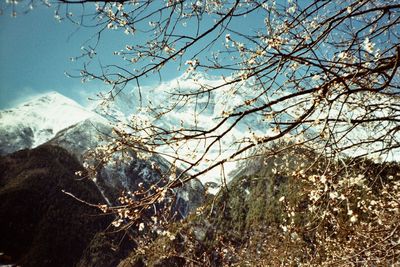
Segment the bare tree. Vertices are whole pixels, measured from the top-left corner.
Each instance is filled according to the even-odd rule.
[[[166,192],[196,177],[201,178],[217,169],[224,180],[226,165],[261,153],[274,154],[294,146],[307,147],[328,158],[339,159],[344,155],[389,160],[397,159],[400,147],[400,94],[398,69],[400,54],[400,3],[396,1],[370,0],[298,1],[294,0],[282,1],[235,0],[161,1],[141,0],[119,1],[62,0],[52,3],[46,0],[42,3],[54,6],[56,18],[69,20],[83,26],[93,27],[96,31],[81,57],[89,61],[96,57],[96,47],[108,30],[122,34],[121,40],[127,40],[116,53],[116,63],[102,66],[97,72],[86,63],[79,76],[84,80],[102,80],[112,88],[104,97],[106,102],[111,101],[123,90],[135,90],[138,105],[129,123],[123,123],[115,129],[118,140],[103,150],[108,154],[131,148],[147,153],[160,153],[184,171],[170,176],[166,185],[138,202],[130,202],[132,209],[148,207],[164,196]],[[158,91],[142,84],[157,75],[161,81],[166,73],[177,68],[183,75],[179,83],[171,83]],[[9,1],[2,5],[2,11],[12,7],[12,13],[38,3],[34,1]],[[184,113],[181,123],[164,123],[173,120],[179,112]],[[207,113],[211,106],[216,114],[211,121]],[[78,17],[70,12],[78,12]]]

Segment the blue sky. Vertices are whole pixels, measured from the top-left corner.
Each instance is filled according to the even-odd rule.
[[[51,91],[57,91],[85,105],[88,97],[95,96],[96,92],[110,89],[107,85],[100,82],[93,81],[83,84],[79,78],[66,77],[65,72],[78,75],[86,60],[70,61],[71,57],[80,55],[82,45],[96,33],[96,28],[79,27],[68,21],[58,22],[54,17],[54,8],[47,8],[42,5],[38,5],[31,11],[26,14],[21,14],[14,18],[8,12],[0,16],[0,109],[10,108],[36,95]],[[131,39],[119,31],[106,31],[102,36],[100,44],[96,49],[97,55],[89,68],[98,70],[99,63],[104,64],[121,60],[112,53],[123,48],[131,41],[138,42],[146,42],[136,36]],[[179,74],[176,70],[176,66],[169,65],[163,73],[163,80],[176,78]],[[147,80],[147,84],[156,83],[159,78],[157,74]],[[122,66],[127,63],[118,62]],[[76,12],[81,11],[80,5]],[[141,81],[143,86],[146,82]]]
[[[80,28],[68,21],[58,23],[54,17],[54,9],[39,5],[28,13],[19,15],[15,19],[6,13],[0,16],[0,109],[10,108],[32,96],[49,91],[57,91],[85,105],[88,96],[94,96],[95,92],[107,89],[107,85],[97,82],[81,83],[79,78],[68,78],[63,72],[78,74],[83,65],[84,61],[71,62],[69,58],[80,55],[81,47],[97,30],[93,28]],[[106,31],[102,38],[100,45],[96,50],[98,55],[90,68],[98,68],[100,62],[105,64],[119,59],[113,55],[113,52],[122,48],[131,41],[138,42],[145,42],[135,35],[134,39],[130,39],[120,32]],[[168,80],[178,76],[176,63],[170,63],[163,72],[163,79]],[[147,78],[147,84],[158,81],[158,75]],[[242,28],[246,19],[237,25]],[[185,30],[192,28],[188,26]]]
[[[80,55],[82,45],[99,29],[79,27],[68,21],[58,22],[54,17],[54,8],[48,8],[42,5],[38,5],[31,12],[12,18],[8,12],[0,16],[0,109],[10,108],[32,96],[49,91],[57,91],[83,104],[87,103],[86,99],[97,92],[109,89],[105,84],[98,82],[81,83],[80,78],[69,78],[63,73],[67,72],[78,75],[85,61],[81,60],[72,63],[69,58]],[[123,67],[128,66],[121,59],[113,55],[114,51],[124,49],[126,44],[135,43],[144,43],[148,41],[144,35],[127,36],[120,31],[108,31],[102,35],[100,46],[96,48],[97,56],[90,66],[92,70],[98,70],[99,63],[104,64],[112,62]],[[247,29],[254,34],[254,25],[263,26],[264,14],[253,13],[251,17],[236,17],[231,24],[232,28]],[[163,81],[172,79],[183,73],[177,71],[178,63],[173,61],[164,67],[162,74]],[[191,52],[184,56],[183,63],[201,48],[205,47],[210,39],[205,38],[195,45]],[[141,80],[141,85],[152,85],[158,82],[159,75],[150,75],[145,80]],[[213,21],[207,19],[201,23],[203,27],[212,25]],[[189,25],[179,30],[183,31],[190,31],[194,29],[194,25]],[[81,5],[73,7],[78,13],[83,10]],[[217,47],[225,44],[223,35]],[[86,8],[94,10],[94,5]],[[236,36],[237,40],[241,41],[240,37]],[[135,67],[131,65],[127,68]]]
[[[31,96],[49,91],[57,91],[84,104],[88,96],[92,95],[99,89],[105,89],[104,85],[94,82],[82,84],[80,79],[68,78],[64,73],[65,71],[77,74],[81,68],[83,61],[71,62],[69,57],[79,55],[81,46],[93,32],[88,29],[80,28],[68,22],[59,23],[54,18],[54,10],[45,7],[39,6],[27,14],[23,14],[13,18],[8,14],[0,15],[0,109],[12,107]],[[100,48],[104,57],[112,57],[112,48],[108,47],[109,42],[105,41]]]

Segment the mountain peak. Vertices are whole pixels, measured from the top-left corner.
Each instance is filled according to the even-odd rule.
[[[34,105],[59,104],[64,104],[76,106],[80,106],[78,103],[71,99],[55,91],[51,91],[40,95],[38,95],[18,105],[18,107],[30,106]]]
[[[0,154],[6,154],[21,149],[35,147],[49,140],[54,137],[56,133],[79,122],[89,118],[97,117],[98,115],[86,109],[73,100],[57,92],[52,91],[35,97],[21,104],[14,108],[0,111]]]

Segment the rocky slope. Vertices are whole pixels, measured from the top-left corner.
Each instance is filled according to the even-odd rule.
[[[118,152],[113,155],[114,163],[109,163],[103,164],[96,161],[97,159],[87,155],[92,149],[106,144],[113,139],[112,127],[103,119],[95,119],[91,118],[79,123],[61,131],[51,140],[47,143],[63,147],[77,157],[81,162],[92,161],[89,163],[97,166],[96,184],[109,202],[113,204],[118,204],[114,202],[120,195],[123,191],[127,192],[129,191],[133,192],[137,190],[139,184],[143,184],[146,188],[160,181],[163,173],[167,171],[169,167],[169,163],[164,159],[158,156],[153,156],[146,160],[138,158],[136,153],[132,150],[127,151],[123,154]],[[175,209],[179,212],[181,217],[185,217],[202,203],[204,199],[204,188],[198,179],[187,184],[183,187],[176,190],[177,200]]]

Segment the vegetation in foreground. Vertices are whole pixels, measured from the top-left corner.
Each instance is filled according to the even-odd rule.
[[[400,262],[400,201],[400,165],[396,163],[377,163],[367,160],[348,159],[335,162],[306,150],[296,148],[284,155],[253,158],[251,169],[244,170],[218,195],[183,222],[175,224],[161,232],[160,236],[153,241],[143,236],[139,248],[118,266],[128,266],[398,266]],[[257,165],[261,167],[254,171]]]

